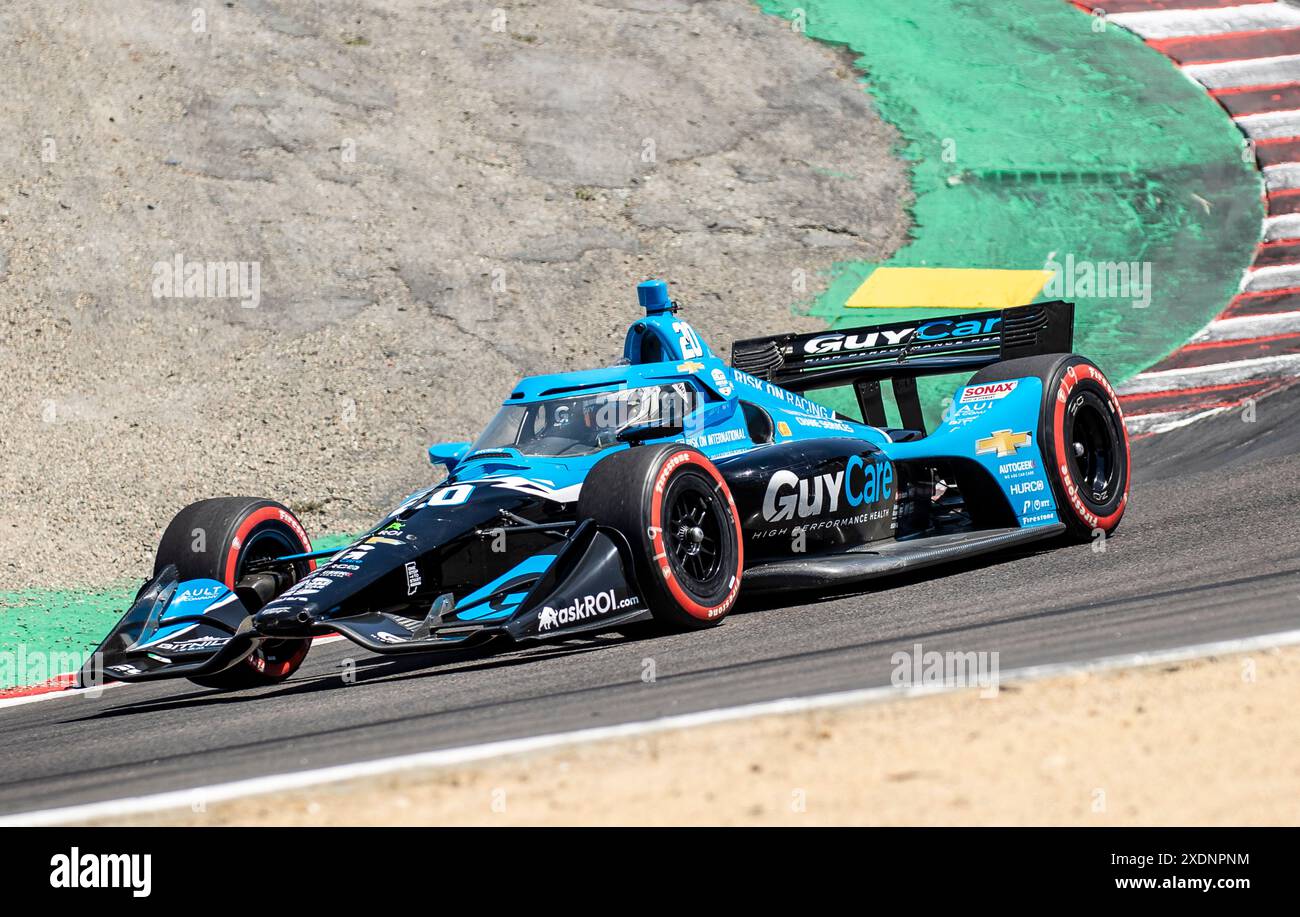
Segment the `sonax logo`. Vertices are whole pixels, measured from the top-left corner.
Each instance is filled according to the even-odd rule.
[[[1004,381],[965,387],[960,397],[960,402],[965,403],[1000,399],[1005,397],[1015,390],[1018,384],[1016,381]]]

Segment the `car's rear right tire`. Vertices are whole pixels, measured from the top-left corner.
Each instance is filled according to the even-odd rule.
[[[973,385],[1029,377],[1039,377],[1043,388],[1037,437],[1059,516],[1072,540],[1083,542],[1110,535],[1117,528],[1127,506],[1131,472],[1129,442],[1121,408],[1115,391],[1098,366],[1078,354],[1052,354],[998,362],[976,373],[969,383]]]

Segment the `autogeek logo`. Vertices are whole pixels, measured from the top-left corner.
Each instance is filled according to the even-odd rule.
[[[768,523],[820,515],[824,512],[834,513],[839,510],[841,494],[849,507],[855,508],[884,501],[891,496],[894,477],[892,464],[886,459],[865,459],[857,455],[849,457],[844,470],[803,478],[788,470],[777,471],[769,481],[762,507],[763,517]]]
[[[134,897],[141,898],[151,895],[151,876],[152,854],[103,854],[81,853],[78,847],[72,847],[69,854],[57,854],[51,858],[50,864],[53,868],[50,877],[50,885],[54,888],[130,888]]]

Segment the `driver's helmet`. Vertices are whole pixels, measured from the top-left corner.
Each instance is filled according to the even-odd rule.
[[[584,425],[591,429],[612,433],[626,428],[661,422],[681,422],[692,406],[691,389],[686,383],[673,383],[668,385],[638,387],[613,393],[604,398],[593,399],[584,406]]]

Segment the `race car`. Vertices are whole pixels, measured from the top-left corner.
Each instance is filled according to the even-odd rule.
[[[270,500],[224,496],[183,508],[162,534],[152,577],[80,674],[82,684],[178,677],[221,690],[283,682],[301,665],[315,637],[336,632],[378,655],[498,648],[612,631],[708,628],[723,621],[743,594],[838,587],[1047,539],[1086,541],[1113,533],[1126,508],[1130,479],[1129,446],[1118,399],[1100,368],[1072,351],[1073,305],[1059,301],[864,327],[736,341],[728,366],[681,316],[662,280],[638,285],[641,314],[627,332],[621,361],[605,368],[524,378],[475,442],[437,443],[427,452],[446,477],[416,491],[343,550],[314,550],[302,524],[286,506]],[[973,373],[952,395],[935,429],[927,431],[918,378]]]

